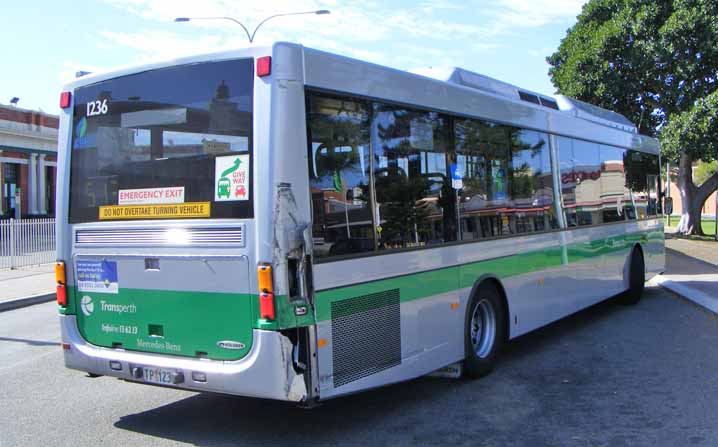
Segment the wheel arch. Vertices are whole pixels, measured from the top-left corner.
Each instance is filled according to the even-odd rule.
[[[630,276],[630,267],[632,258],[637,251],[643,257],[644,263],[644,272],[646,269],[645,256],[643,248],[640,242],[635,242],[632,246],[624,262],[623,275],[623,284],[625,289],[627,290],[629,286]]]
[[[505,319],[505,332],[503,335],[504,341],[508,341],[511,327],[511,317],[509,304],[505,288],[499,277],[493,274],[483,274],[475,281],[470,293],[467,303],[466,313],[470,312],[469,304],[481,286],[488,283],[493,284],[498,292],[502,302]]]

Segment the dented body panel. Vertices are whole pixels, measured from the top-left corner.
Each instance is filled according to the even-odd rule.
[[[578,228],[466,243],[438,244],[427,249],[386,251],[370,256],[341,256],[329,262],[316,262],[312,234],[312,198],[308,175],[306,90],[351,95],[516,125],[545,132],[581,137],[652,153],[658,150],[650,139],[586,122],[577,123],[571,116],[483,92],[286,43],[191,57],[80,78],[67,85],[65,91],[118,77],[179,65],[271,56],[271,76],[254,76],[251,171],[253,194],[252,218],[145,220],[69,224],[72,107],[61,111],[57,192],[57,255],[67,264],[68,306],[59,308],[66,367],[141,383],[140,368],[157,368],[173,372],[172,387],[306,403],[327,399],[414,378],[454,364],[446,374],[455,376],[464,357],[465,314],[475,282],[485,277],[498,281],[506,291],[509,337],[513,338],[627,289],[627,260],[636,245],[643,249],[649,275],[662,271],[665,262],[661,219]],[[138,344],[136,334],[122,338],[88,332],[90,315],[103,299],[117,310],[133,304],[125,300],[162,300],[183,318],[169,319],[160,308],[142,318],[123,316],[118,324],[146,332]],[[77,290],[77,261],[117,263],[119,292],[112,300]],[[260,316],[257,265],[271,265],[275,319]],[[242,240],[220,246],[174,235],[219,233],[221,238],[241,227]],[[163,349],[159,339],[177,346],[175,330],[204,332],[182,350]],[[160,236],[155,244],[132,243],[143,230]],[[213,312],[203,307],[213,300],[238,300]],[[115,231],[110,237],[85,244],[81,239],[109,230]],[[235,192],[223,181],[219,193],[222,201]],[[173,271],[170,276],[152,270],[155,265]],[[230,332],[211,327],[212,323],[229,327]],[[380,366],[372,356],[378,352],[382,357]]]

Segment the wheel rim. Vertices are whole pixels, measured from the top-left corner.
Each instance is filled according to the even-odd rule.
[[[496,312],[491,302],[486,299],[480,299],[474,308],[472,315],[470,330],[470,334],[472,347],[476,355],[481,358],[485,358],[489,355],[493,347],[496,336]]]

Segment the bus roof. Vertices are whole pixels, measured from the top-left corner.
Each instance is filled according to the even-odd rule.
[[[491,120],[507,124],[634,149],[657,154],[659,150],[657,139],[638,134],[634,124],[621,114],[561,95],[550,96],[536,93],[490,77],[461,68],[453,68],[443,80],[305,47],[299,44],[284,42],[277,42],[269,46],[248,47],[219,52],[200,54],[140,65],[123,67],[106,72],[90,74],[76,79],[64,86],[64,91],[122,76],[170,66],[243,57],[256,57],[272,55],[276,58],[292,53],[303,60],[303,73],[289,70],[304,78],[304,83],[309,87],[406,104],[444,112]]]

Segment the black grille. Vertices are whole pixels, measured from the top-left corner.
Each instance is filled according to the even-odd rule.
[[[559,111],[559,107],[556,101],[554,100],[542,97],[539,97],[542,106],[548,107]]]
[[[400,364],[401,355],[400,297],[398,289],[394,289],[333,302],[331,306],[332,328],[333,382],[335,388]]]
[[[519,96],[521,100],[533,103],[539,105],[540,105],[539,99],[538,96],[526,92],[520,91],[519,92]]]

